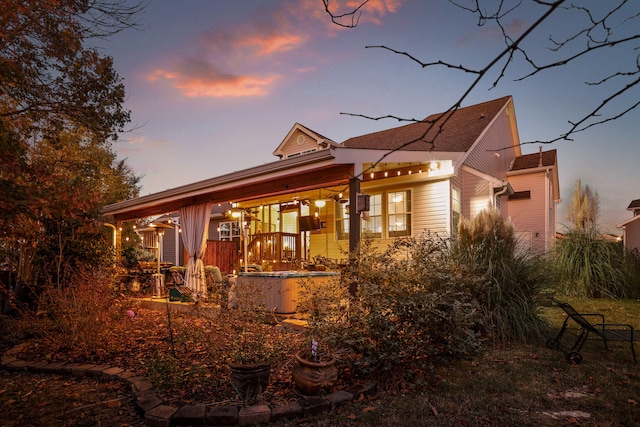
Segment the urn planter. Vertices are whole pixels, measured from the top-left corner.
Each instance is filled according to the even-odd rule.
[[[269,363],[253,364],[230,364],[232,385],[239,396],[246,402],[252,402],[258,399],[263,392],[265,391],[269,384],[270,370],[271,367]]]
[[[331,392],[337,380],[338,374],[338,370],[336,366],[336,361],[333,357],[325,361],[321,360],[316,362],[304,358],[299,351],[295,356],[297,362],[293,369],[292,374],[296,386],[303,394],[311,396]]]

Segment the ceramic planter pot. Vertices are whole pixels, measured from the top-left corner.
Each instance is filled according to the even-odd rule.
[[[327,361],[314,362],[306,359],[298,351],[295,355],[297,363],[293,369],[292,376],[297,387],[304,395],[316,395],[323,392],[327,393],[332,391],[333,387],[337,380],[338,372],[335,359],[331,359]]]
[[[231,378],[232,384],[238,395],[244,400],[248,402],[255,400],[265,391],[269,384],[270,370],[270,363],[264,363],[262,364],[251,364],[247,365],[237,364],[229,364],[231,371]]]

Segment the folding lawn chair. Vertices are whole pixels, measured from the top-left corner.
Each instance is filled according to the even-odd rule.
[[[620,324],[606,323],[603,315],[596,313],[580,313],[566,302],[559,301],[554,299],[554,303],[559,307],[566,312],[567,316],[563,324],[556,337],[548,339],[546,343],[547,347],[554,349],[560,349],[560,340],[566,331],[570,320],[576,323],[578,327],[578,335],[577,339],[571,348],[566,353],[567,362],[578,364],[583,360],[580,350],[587,339],[592,340],[603,340],[606,350],[610,350],[608,342],[613,341],[625,341],[630,343],[631,350],[633,357],[634,363],[637,363],[634,345],[636,341],[640,341],[640,330],[635,330],[632,325],[624,324]],[[592,323],[587,318],[594,318],[600,323]]]

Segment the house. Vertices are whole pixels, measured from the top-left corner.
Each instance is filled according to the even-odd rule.
[[[348,139],[338,143],[298,123],[294,125],[273,153],[279,160],[251,168],[107,206],[103,212],[114,217],[117,222],[181,211],[184,207],[206,204],[212,208],[206,237],[209,242],[235,242],[236,260],[220,269],[226,273],[243,265],[254,264],[270,270],[295,270],[318,259],[346,262],[349,251],[355,249],[362,235],[367,235],[380,245],[385,245],[397,238],[429,232],[446,236],[455,234],[462,218],[471,218],[489,206],[497,207],[505,218],[510,217],[525,246],[535,252],[547,251],[554,240],[556,207],[560,201],[556,150],[522,155],[513,100],[508,96],[479,104],[431,115],[421,121]]]
[[[636,199],[631,202],[627,208],[627,210],[632,212],[633,217],[615,226],[623,230],[623,240],[625,248],[636,255],[640,255],[640,199]]]

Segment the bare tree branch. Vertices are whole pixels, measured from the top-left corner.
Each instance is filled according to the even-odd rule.
[[[459,108],[467,97],[486,75],[492,69],[502,60],[508,56],[507,64],[511,61],[513,52],[517,50],[519,45],[524,39],[547,19],[566,0],[558,0],[551,5],[548,10],[517,39],[506,46],[504,50],[490,61],[486,66],[479,70],[473,70],[462,66],[458,66],[441,61],[429,63],[425,63],[417,59],[413,56],[405,52],[401,52],[385,46],[369,46],[385,49],[397,54],[405,56],[423,68],[434,66],[443,66],[449,68],[453,68],[467,73],[476,74],[476,78],[474,80],[465,91],[449,109],[439,115],[426,129],[420,136],[407,142],[383,155],[378,161],[373,164],[372,168],[389,156],[393,153],[402,149],[416,142],[421,141],[427,142],[433,146],[437,137],[440,135],[446,124]],[[386,118],[394,118],[399,121],[409,121],[418,122],[418,120],[412,119],[402,119],[395,116],[387,115],[379,117],[367,117],[373,120],[380,120]],[[428,133],[433,129],[437,122],[440,127],[432,139],[427,138]],[[494,84],[495,87],[504,74],[505,66]],[[348,113],[340,113],[356,116],[366,117],[366,116]],[[361,172],[365,174],[368,170]]]
[[[635,21],[640,20],[640,11],[626,10],[638,5],[631,0],[618,0],[607,4],[597,2],[592,8],[562,0],[549,1],[541,0],[534,0],[535,4],[546,7],[546,11],[519,36],[514,40],[502,23],[523,4],[522,0],[516,0],[510,4],[508,0],[491,3],[491,11],[484,7],[482,0],[471,0],[468,5],[460,0],[448,0],[455,6],[478,16],[478,26],[483,26],[492,21],[501,31],[505,44],[504,49],[491,59],[484,67],[479,69],[440,60],[432,61],[423,61],[408,52],[381,45],[365,47],[383,49],[410,60],[424,69],[439,66],[469,74],[476,75],[474,79],[458,99],[441,117],[456,111],[467,97],[490,72],[497,71],[491,87],[497,87],[516,59],[520,54],[532,70],[514,81],[521,81],[554,68],[561,67],[585,57],[590,57],[607,48],[618,48],[622,46],[630,46],[633,51],[638,49],[637,42],[640,38]],[[570,35],[559,40],[550,35],[548,39],[552,45],[549,51],[563,56],[559,59],[543,63],[536,60],[524,45],[524,41],[532,38],[532,34],[552,16],[557,16],[560,11],[577,15],[586,19],[586,23]],[[547,144],[562,140],[572,140],[572,135],[598,125],[618,119],[636,108],[640,103],[631,103],[622,107],[619,111],[603,116],[603,110],[624,95],[630,94],[638,85],[638,80],[631,80],[614,90],[594,108],[580,119],[567,122],[571,125],[566,132],[551,140],[525,142],[521,144],[538,143]],[[640,75],[640,62],[636,54],[635,71],[620,71],[593,82],[584,82],[591,86],[600,85],[614,80],[631,79]],[[356,27],[358,22],[354,17],[360,17],[367,2],[362,2],[348,13],[336,14],[331,13],[328,0],[323,0],[327,12],[333,20],[349,17],[353,19],[349,25],[341,25],[351,28]],[[340,113],[375,120],[390,118],[403,122],[418,122],[414,119],[406,119],[391,115],[372,117],[362,114]],[[411,141],[395,150],[425,138],[427,132],[415,141]],[[585,45],[576,51],[575,45],[582,41]],[[631,28],[632,34],[624,33],[626,28]],[[598,8],[605,8],[603,12],[595,13]],[[618,31],[622,33],[622,37],[616,37]],[[578,22],[572,16],[572,22]]]
[[[346,28],[354,28],[358,25],[362,12],[362,8],[367,4],[369,0],[365,0],[359,5],[353,9],[341,14],[334,14],[330,9],[330,0],[323,0],[324,7],[326,12],[330,17],[332,22],[337,25]],[[345,20],[349,22],[347,24],[343,23]]]

